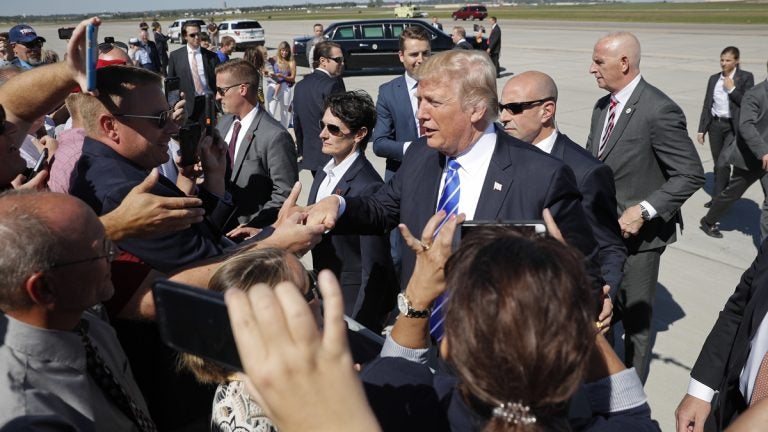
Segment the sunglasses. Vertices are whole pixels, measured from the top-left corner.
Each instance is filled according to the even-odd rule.
[[[62,263],[55,263],[49,267],[53,269],[73,265],[88,262],[95,261],[101,259],[106,258],[108,263],[110,263],[114,260],[118,253],[118,249],[114,245],[112,241],[108,238],[105,238],[102,245],[103,249],[103,254],[93,257],[79,260],[60,262]]]
[[[521,113],[525,110],[534,106],[542,104],[549,101],[553,101],[555,100],[554,96],[532,101],[522,102],[509,103],[505,104],[499,104],[499,110],[501,111],[505,110],[512,114],[516,115]]]
[[[317,287],[317,276],[315,270],[307,270],[306,272],[308,277],[309,283],[309,288],[305,294],[304,293],[304,298],[307,303],[310,303],[315,300],[320,300],[321,298],[320,294]]]
[[[145,119],[151,119],[156,120],[156,124],[159,129],[164,129],[168,123],[171,118],[172,110],[171,110],[161,112],[158,116],[141,115],[121,114],[115,114],[115,117],[140,118]]]
[[[327,128],[328,132],[332,135],[336,137],[342,137],[350,133],[344,133],[339,126],[331,124],[327,124],[320,120],[319,123],[321,133],[323,129]]]
[[[340,64],[344,63],[344,58],[342,57],[326,57],[330,60],[332,60],[338,64]]]
[[[187,33],[187,36],[190,37],[194,38],[198,38],[200,37],[200,33]]]
[[[216,90],[218,94],[222,97],[224,97],[228,90],[235,87],[242,85],[247,85],[251,83],[243,82],[245,83],[240,83],[224,87],[216,87]]]

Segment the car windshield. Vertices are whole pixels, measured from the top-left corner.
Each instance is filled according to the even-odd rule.
[[[232,25],[232,29],[258,29],[262,28],[260,24],[256,21],[242,21],[244,22],[240,22],[234,23]]]

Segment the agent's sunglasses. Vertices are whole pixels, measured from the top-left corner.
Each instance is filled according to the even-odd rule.
[[[344,133],[339,126],[331,124],[325,124],[321,119],[319,122],[320,131],[321,131],[326,128],[330,134],[336,137],[342,137],[348,134],[349,133]]]
[[[224,87],[216,87],[216,90],[218,94],[222,97],[224,97],[229,89],[242,85],[247,85],[251,83],[245,82],[244,83],[240,83]]]
[[[517,115],[521,113],[525,110],[532,107],[539,105],[549,101],[555,101],[554,97],[547,97],[547,98],[531,101],[510,103],[504,104],[499,104],[499,110],[502,111],[506,110],[511,114]]]
[[[338,64],[340,64],[344,62],[344,57],[326,57],[330,60],[332,60]]]
[[[187,33],[187,36],[190,37],[194,38],[198,38],[200,37],[200,33]]]
[[[123,114],[115,114],[115,117],[138,118],[155,120],[156,124],[159,129],[164,129],[170,120],[171,120],[172,110],[171,110],[161,112],[158,116],[141,115]]]

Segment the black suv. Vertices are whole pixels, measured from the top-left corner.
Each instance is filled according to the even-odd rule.
[[[474,20],[482,20],[486,18],[488,14],[486,7],[479,5],[473,6],[465,6],[456,11],[452,13],[453,20],[459,20],[457,19],[465,20],[469,19]]]
[[[345,60],[345,70],[354,71],[366,69],[378,69],[402,72],[402,64],[399,60],[399,37],[405,27],[412,26],[421,26],[430,34],[432,51],[437,52],[452,49],[453,43],[450,36],[423,21],[414,19],[377,19],[368,20],[349,21],[334,23],[327,27],[324,34],[327,39],[340,44]],[[293,39],[293,54],[298,66],[309,67],[305,45],[312,38],[308,36]]]

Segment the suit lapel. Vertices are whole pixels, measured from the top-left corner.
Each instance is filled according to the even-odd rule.
[[[564,160],[565,152],[565,144],[566,136],[558,132],[557,138],[550,154],[554,157],[560,160]]]
[[[396,100],[397,105],[408,107],[407,113],[409,113],[406,120],[407,127],[416,138],[418,136],[415,118],[412,107],[409,88],[408,87],[404,76],[400,76],[396,82],[396,90],[395,95],[398,100]]]
[[[636,110],[639,99],[645,87],[645,81],[641,79],[625,105],[623,106],[617,122],[611,133],[600,160],[604,161],[620,139],[624,131]]]
[[[598,100],[596,108],[594,108],[600,112],[599,118],[592,125],[591,130],[592,134],[588,150],[592,153],[595,158],[598,158],[600,140],[601,138],[602,132],[605,127],[605,122],[609,105],[610,95],[608,95]]]
[[[259,124],[263,117],[264,111],[262,107],[260,107],[249,128],[245,132],[242,138],[240,138],[240,145],[235,158],[232,181],[236,182],[242,169],[243,162],[251,147],[256,145],[256,131],[258,130]]]
[[[513,162],[510,152],[510,148],[506,145],[504,132],[496,130],[497,136],[497,140],[494,150],[483,185],[475,212],[474,220],[490,220],[497,219],[502,205],[506,201],[506,197],[510,190],[514,179],[512,166]]]
[[[352,164],[339,181],[334,189],[333,193],[338,195],[345,196],[348,194],[355,177],[359,173],[363,166],[364,158],[362,154],[357,156],[357,158]]]
[[[308,198],[308,205],[311,205],[317,202],[317,195],[320,183],[321,185],[327,175],[323,169],[319,169],[316,173],[315,177],[311,185],[311,186]]]

